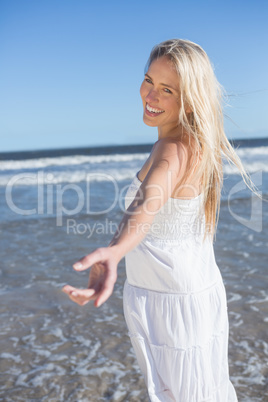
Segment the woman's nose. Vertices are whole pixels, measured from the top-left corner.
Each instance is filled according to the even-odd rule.
[[[151,89],[147,95],[145,99],[147,103],[155,102],[158,101],[158,95],[157,91],[156,91],[153,89]]]

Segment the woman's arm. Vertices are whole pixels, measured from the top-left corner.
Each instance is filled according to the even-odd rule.
[[[149,230],[156,214],[171,196],[175,189],[177,184],[184,175],[186,164],[185,149],[178,141],[164,139],[158,141],[153,152],[152,164],[134,199],[126,211],[116,233],[113,238],[108,247],[97,249],[82,259],[74,265],[74,269],[80,271],[91,267],[88,289],[77,289],[70,286],[66,286],[62,289],[72,300],[81,305],[85,304],[90,300],[95,299],[95,306],[99,306],[108,299],[112,292],[117,276],[117,265],[122,258],[130,251],[138,245],[145,236]]]
[[[186,158],[179,142],[162,140],[158,142],[155,148],[155,152],[152,164],[134,199],[126,211],[115,235],[109,245],[113,249],[119,260],[125,256],[130,251],[138,245],[150,229],[156,214],[171,196],[175,189],[177,184],[184,173],[185,166],[182,166],[182,161]]]

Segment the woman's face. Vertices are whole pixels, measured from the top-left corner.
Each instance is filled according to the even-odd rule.
[[[152,62],[146,74],[141,86],[140,91],[144,109],[143,119],[145,124],[152,127],[157,127],[166,133],[172,130],[178,126],[179,113],[180,109],[180,91],[179,78],[175,68],[171,61],[165,56],[164,56]]]

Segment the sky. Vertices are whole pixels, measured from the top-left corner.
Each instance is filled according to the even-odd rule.
[[[0,0],[0,125],[1,151],[13,151],[146,143],[154,143],[157,139],[157,129],[145,126],[142,120],[142,106],[139,89],[144,76],[144,68],[152,47],[159,42],[172,38],[188,39],[201,45],[205,50],[213,63],[218,80],[224,87],[228,96],[227,105],[224,110],[226,133],[229,138],[253,138],[268,137],[268,54],[267,50],[268,28],[268,0],[210,0],[136,1],[46,0]]]

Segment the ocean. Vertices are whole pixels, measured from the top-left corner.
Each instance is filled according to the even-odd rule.
[[[0,291],[1,302],[0,309],[0,401],[80,401],[149,402],[147,392],[132,349],[123,315],[122,292],[125,276],[124,260],[120,261],[118,278],[113,296],[98,310],[91,304],[81,307],[71,302],[61,290],[66,283],[83,288],[87,283],[88,272],[76,273],[72,268],[73,263],[96,248],[108,245],[123,215],[125,193],[134,176],[148,157],[152,144],[6,153],[0,153],[1,278]],[[227,292],[230,327],[229,352],[230,375],[240,402],[268,401],[268,340],[267,336],[268,314],[267,252],[268,240],[268,203],[261,200],[248,190],[234,167],[226,163],[224,167],[224,185],[222,194],[220,218],[214,247],[217,262],[221,271]],[[245,167],[264,198],[268,199],[268,138],[235,141],[234,145]]]

